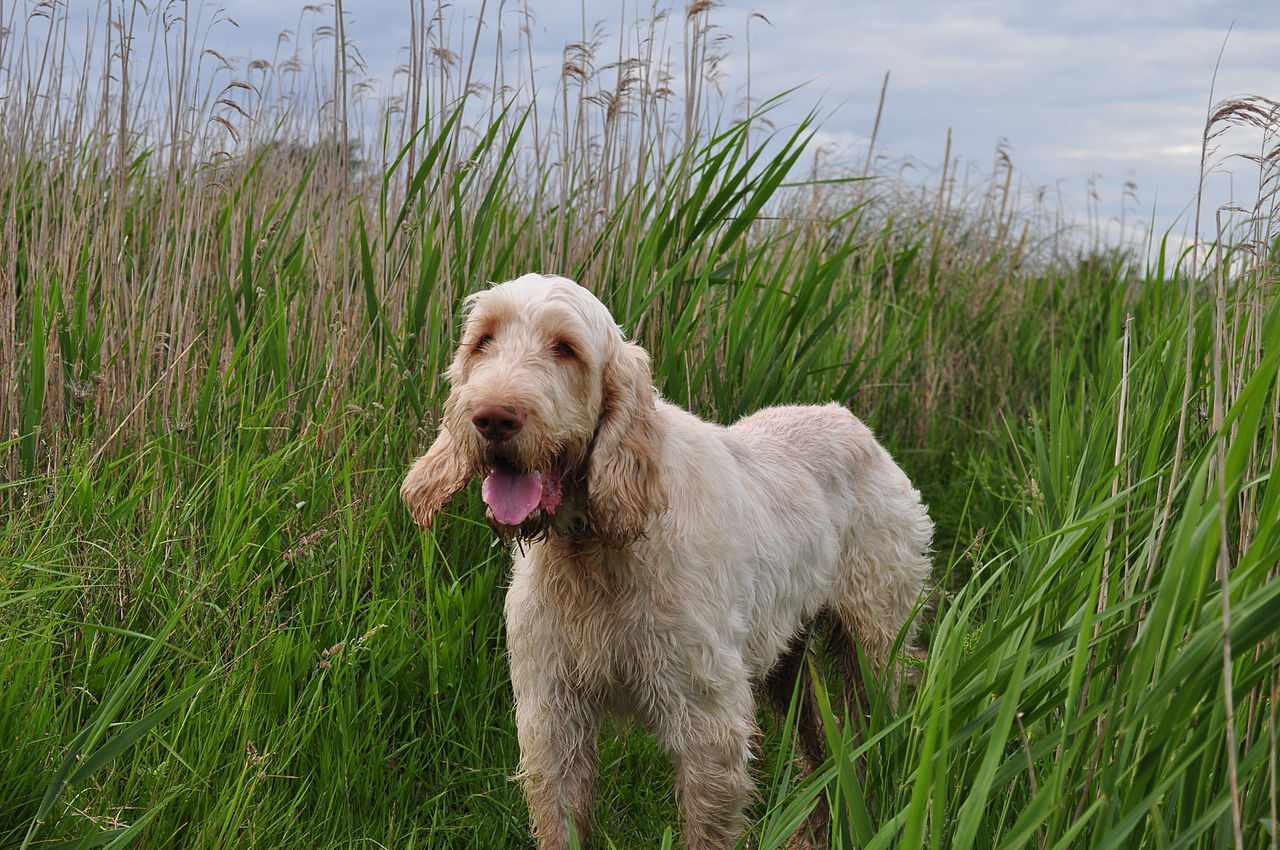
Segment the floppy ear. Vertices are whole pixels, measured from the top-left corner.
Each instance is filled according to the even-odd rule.
[[[665,507],[665,493],[660,475],[658,423],[648,355],[640,346],[619,341],[603,369],[603,394],[600,421],[591,452],[588,475],[588,510],[591,523],[597,535],[607,542],[620,545],[634,539],[642,533],[650,515]]]
[[[435,441],[426,454],[418,458],[408,472],[401,488],[401,495],[417,523],[424,528],[429,528],[434,518],[445,504],[468,483],[473,474],[472,466],[463,453],[446,427],[442,424]]]

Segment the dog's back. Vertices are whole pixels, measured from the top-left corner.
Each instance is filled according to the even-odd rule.
[[[764,408],[740,419],[729,428],[729,432],[749,446],[755,456],[793,465],[802,465],[822,483],[835,485],[852,474],[855,469],[862,468],[886,454],[870,430],[845,407],[835,403],[824,405],[787,405]]]

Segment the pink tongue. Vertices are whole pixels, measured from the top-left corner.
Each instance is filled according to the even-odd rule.
[[[519,526],[538,506],[542,498],[542,477],[539,472],[519,473],[494,468],[485,479],[482,485],[482,496],[497,522],[509,526]]]

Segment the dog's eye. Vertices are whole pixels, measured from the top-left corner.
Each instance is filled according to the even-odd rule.
[[[485,334],[473,345],[473,350],[477,352],[481,352],[485,351],[494,338],[489,334]]]
[[[573,346],[567,341],[561,339],[554,342],[552,348],[554,354],[558,357],[572,359],[577,358],[577,353]]]

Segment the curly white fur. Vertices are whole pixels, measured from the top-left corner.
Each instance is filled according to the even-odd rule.
[[[928,576],[932,524],[918,492],[865,425],[841,405],[768,407],[727,427],[705,421],[659,398],[652,388],[647,355],[623,336],[607,309],[588,291],[564,278],[528,274],[472,297],[461,346],[449,374],[453,388],[436,445],[413,466],[401,490],[419,522],[426,525],[451,495],[498,460],[530,470],[559,470],[565,489],[563,506],[519,529],[499,530],[530,538],[517,551],[505,609],[524,786],[540,848],[565,848],[568,822],[586,837],[596,773],[596,740],[603,715],[617,712],[640,720],[675,757],[685,845],[692,849],[732,847],[744,826],[743,811],[752,787],[749,770],[756,692],[782,658],[794,657],[796,636],[819,615],[830,616],[881,666],[909,621]],[[529,417],[517,437],[495,449],[469,423],[477,404],[518,406]]]

